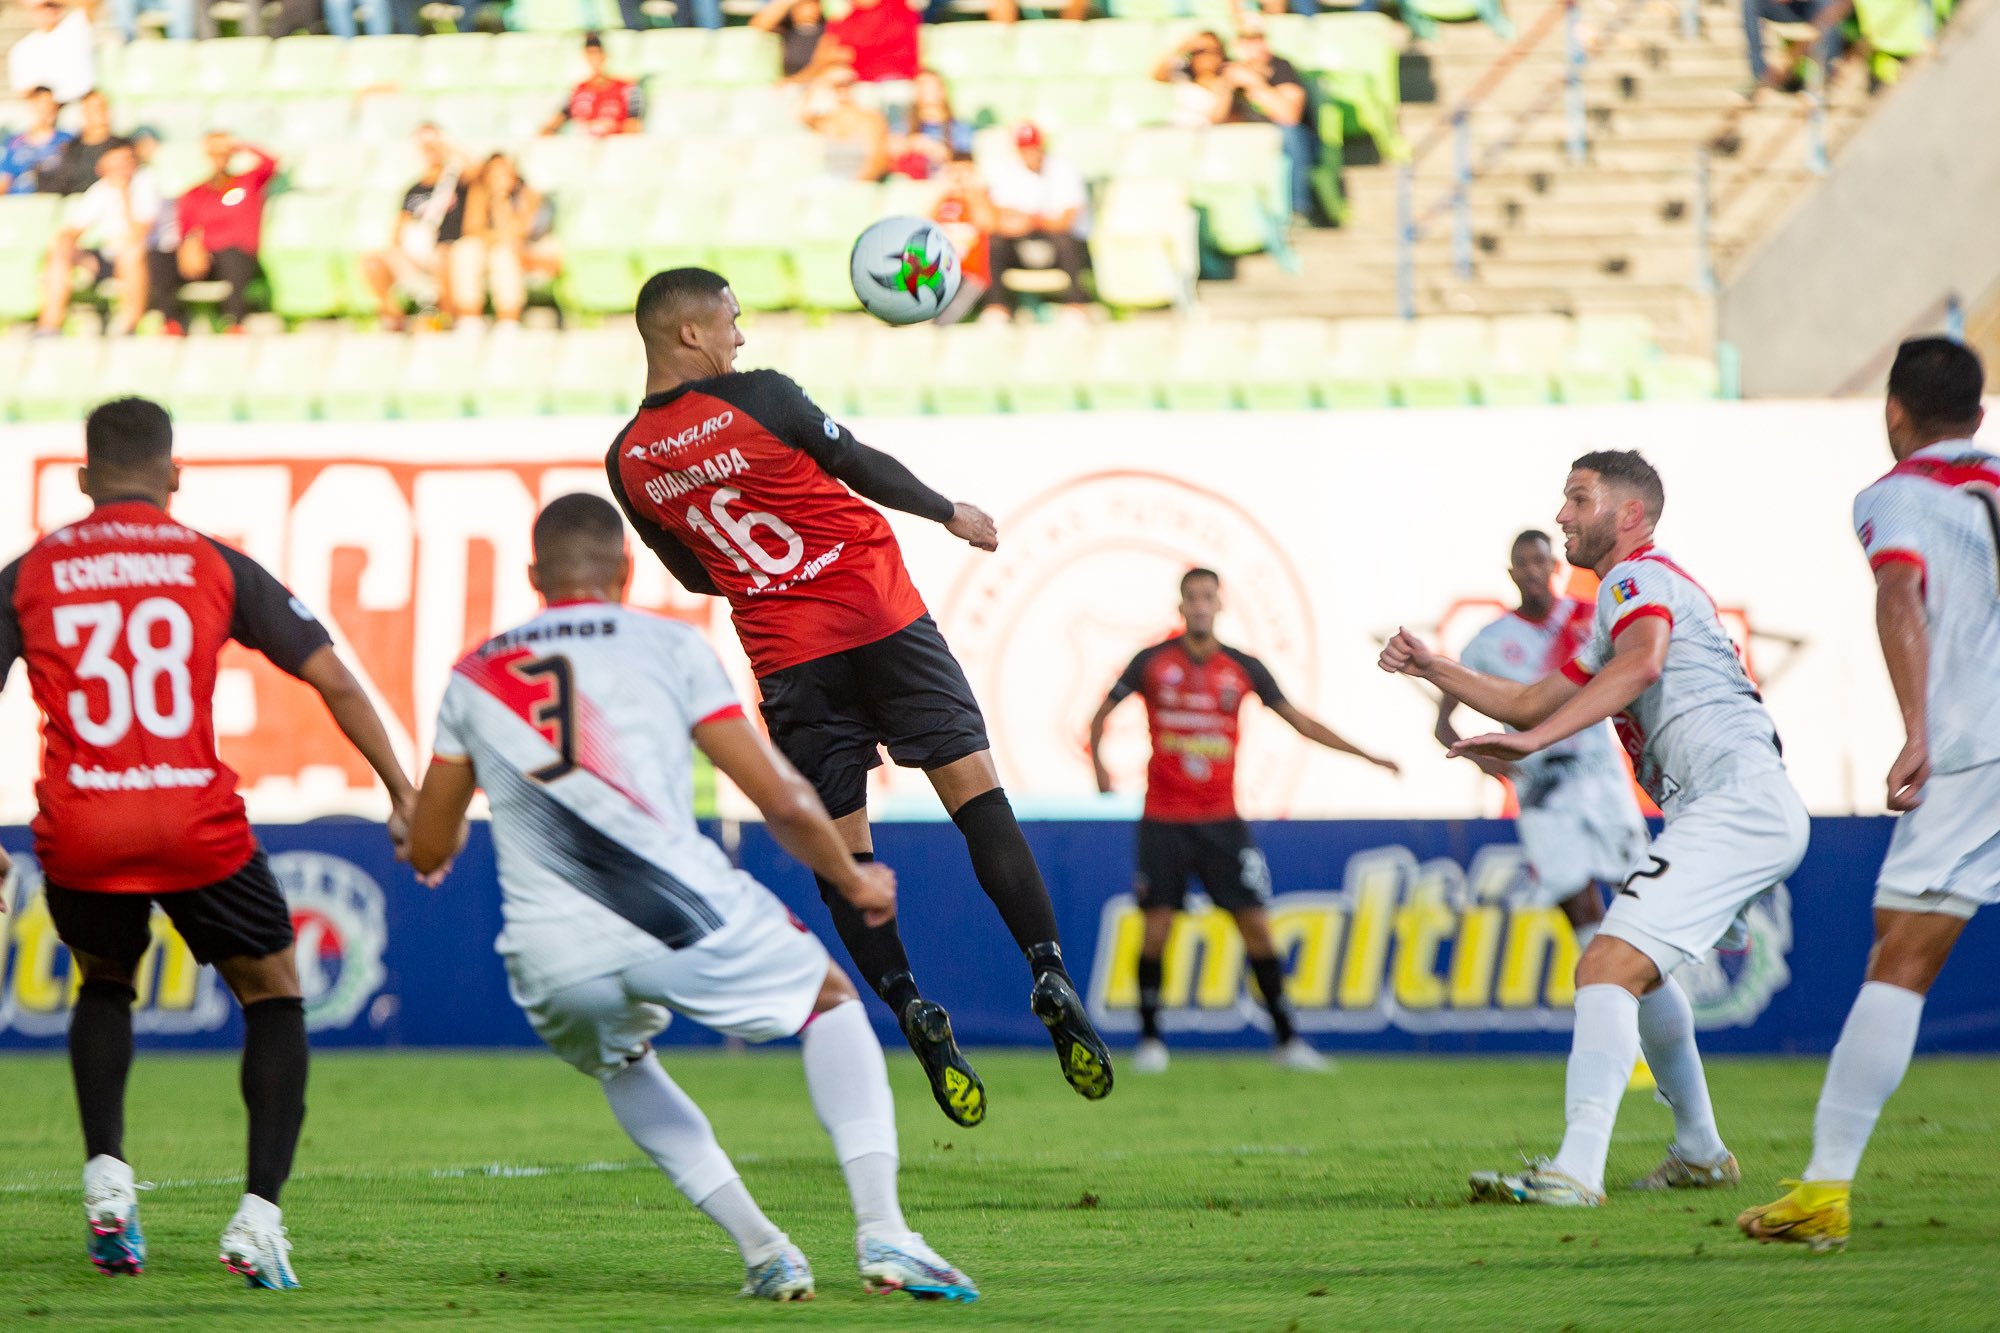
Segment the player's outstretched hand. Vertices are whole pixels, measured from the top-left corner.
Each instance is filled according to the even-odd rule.
[[[1529,732],[1498,732],[1484,734],[1463,739],[1450,747],[1448,754],[1454,758],[1463,757],[1511,762],[1517,762],[1536,752],[1541,745],[1529,739]]]
[[[991,516],[975,506],[963,502],[955,504],[953,516],[945,525],[948,531],[977,549],[996,552],[998,544],[997,526]]]
[[[1421,675],[1429,670],[1435,659],[1435,654],[1423,641],[1400,626],[1397,632],[1384,647],[1378,660],[1378,665],[1384,672]]]
[[[1380,757],[1370,756],[1368,762],[1394,776],[1400,777],[1402,771],[1399,764],[1390,759]]]
[[[1094,776],[1097,789],[1100,794],[1109,794],[1113,792],[1114,786],[1112,775],[1106,766],[1100,761],[1093,760]]]
[[[861,912],[864,922],[871,927],[879,927],[894,919],[896,912],[896,878],[893,870],[879,862],[856,864],[858,887],[846,895],[850,904]]]
[[[1923,800],[1922,789],[1932,773],[1926,738],[1919,736],[1909,739],[1893,763],[1887,778],[1887,805],[1890,810],[1904,812],[1915,809]]]

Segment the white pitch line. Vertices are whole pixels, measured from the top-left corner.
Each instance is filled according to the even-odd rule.
[[[291,1177],[292,1184],[301,1180],[345,1182],[390,1182],[417,1179],[449,1180],[464,1179],[525,1179],[593,1174],[612,1174],[655,1169],[649,1161],[597,1161],[549,1166],[497,1163],[451,1168],[416,1169],[394,1172],[342,1171],[303,1171]],[[70,1192],[80,1188],[80,1180],[73,1175],[44,1172],[22,1179],[0,1183],[0,1194],[21,1195]],[[140,1190],[165,1190],[211,1188],[243,1184],[242,1174],[198,1178],[183,1178],[139,1183]],[[733,1160],[750,1164],[760,1160],[756,1154],[737,1154]]]

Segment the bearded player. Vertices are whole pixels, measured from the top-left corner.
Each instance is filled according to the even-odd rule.
[[[1606,910],[1599,883],[1616,887],[1642,862],[1648,834],[1609,726],[1597,725],[1515,763],[1472,756],[1482,770],[1513,785],[1518,801],[1517,833],[1525,856],[1528,902],[1535,907],[1560,906],[1571,925],[1579,949],[1587,948]],[[1469,670],[1527,685],[1561,668],[1590,639],[1593,607],[1555,594],[1552,585],[1558,565],[1548,535],[1533,530],[1521,533],[1512,544],[1508,574],[1519,592],[1519,606],[1485,626],[1466,646],[1459,659]],[[1448,750],[1462,740],[1451,722],[1460,702],[1447,694],[1440,701],[1435,736]]]
[[[1111,688],[1089,725],[1089,751],[1099,791],[1110,793],[1113,781],[1100,755],[1106,722],[1123,699],[1137,694],[1146,706],[1152,742],[1144,810],[1138,831],[1138,869],[1134,887],[1145,921],[1138,975],[1142,1037],[1134,1052],[1134,1068],[1143,1073],[1164,1072],[1170,1061],[1159,1023],[1164,957],[1174,918],[1184,908],[1188,882],[1198,878],[1214,904],[1231,914],[1244,940],[1250,970],[1269,1016],[1279,1064],[1313,1072],[1328,1068],[1325,1059],[1298,1035],[1283,993],[1284,970],[1271,937],[1266,906],[1272,888],[1268,865],[1236,807],[1234,781],[1239,709],[1252,694],[1304,737],[1397,774],[1397,764],[1365,753],[1288,700],[1263,662],[1216,639],[1213,626],[1222,606],[1219,574],[1195,567],[1179,581],[1183,633],[1139,652]]]
[[[1852,517],[1875,578],[1879,641],[1907,738],[1887,775],[1887,805],[1900,814],[1878,880],[1874,906],[1875,942],[1864,981],[1832,1054],[1815,1118],[1813,1154],[1792,1192],[1738,1218],[1744,1233],[1761,1241],[1793,1241],[1821,1251],[1845,1245],[1850,1232],[1850,1187],[1878,1118],[1909,1067],[1927,994],[1969,919],[1983,906],[2000,902],[2000,457],[1972,443],[1983,420],[1984,369],[1974,352],[1949,338],[1922,338],[1903,343],[1890,373],[1885,418],[1896,466],[1856,498]]]
[[[316,689],[340,729],[388,787],[398,837],[415,795],[369,699],[334,651],[328,632],[282,584],[249,557],[172,520],[166,509],[179,484],[169,414],[150,401],[132,398],[103,403],[88,418],[80,487],[96,506],[88,517],[47,535],[0,574],[0,683],[20,656],[42,715],[44,748],[33,831],[48,911],[81,979],[72,1008],[68,1047],[85,1142],[84,1197],[91,1260],[106,1274],[139,1274],[146,1260],[132,1168],[124,1158],[124,1098],[132,1057],[135,978],[150,946],[154,904],[163,909],[199,963],[215,966],[242,1007],[245,1032],[240,1084],[248,1115],[247,1188],[221,1239],[220,1258],[254,1288],[297,1288],[279,1205],[304,1118],[309,1049],[288,906],[248,822],[233,773],[217,756],[213,713],[218,654],[232,638]]]
[[[1034,979],[1029,1002],[1051,1035],[1064,1075],[1081,1096],[1102,1099],[1113,1086],[1110,1058],[1066,972],[1049,893],[998,778],[981,714],[965,677],[907,574],[896,538],[874,503],[929,519],[979,550],[997,549],[997,529],[988,514],[934,492],[894,458],[864,445],[776,371],[735,372],[740,308],[724,277],[684,267],[655,274],[640,291],[635,315],[648,360],[647,396],[606,457],[611,492],[640,536],[684,587],[724,598],[761,689],[761,711],[775,745],[814,786],[857,860],[873,860],[865,786],[884,746],[899,765],[923,769],[967,844],[974,873],[1026,957]],[[961,1125],[978,1124],[985,1115],[984,1087],[955,1044],[944,1008],[922,997],[894,921],[870,925],[824,876],[815,876],[837,930],[862,976],[896,1016],[946,1115]]]
[[[1795,869],[1807,848],[1808,816],[1784,769],[1774,728],[1707,593],[1651,542],[1665,502],[1659,473],[1635,451],[1597,451],[1575,460],[1558,517],[1570,564],[1593,569],[1601,579],[1592,637],[1562,669],[1527,685],[1470,670],[1400,630],[1380,655],[1382,669],[1417,676],[1490,718],[1520,729],[1462,739],[1450,753],[1516,763],[1615,716],[1641,782],[1665,814],[1665,828],[1649,847],[1647,866],[1628,876],[1578,965],[1573,1036],[1566,1078],[1566,1130],[1560,1151],[1520,1172],[1477,1172],[1470,1181],[1475,1200],[1563,1206],[1602,1205],[1604,1169],[1616,1115],[1641,1048],[1675,1117],[1675,1138],[1649,1185],[1692,1188],[1733,1186],[1741,1173],[1717,1131],[1687,997],[1671,975],[1724,940],[1746,908]]]

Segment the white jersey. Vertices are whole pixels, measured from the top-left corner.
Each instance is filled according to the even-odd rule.
[[[698,632],[683,624],[601,601],[554,605],[520,627],[496,636],[457,664],[441,707],[434,752],[440,761],[470,762],[490,800],[505,926],[497,942],[520,1003],[530,1006],[563,987],[624,970],[694,944],[729,921],[761,890],[699,831],[693,811],[691,730],[700,723],[742,712],[717,656]]]
[[[1563,672],[1581,685],[1611,661],[1617,636],[1643,617],[1659,617],[1667,621],[1671,635],[1662,674],[1615,721],[1640,783],[1666,814],[1695,798],[1754,776],[1783,771],[1775,729],[1710,596],[1668,557],[1647,544],[1611,568],[1600,582],[1593,636]]]
[[[1587,640],[1591,632],[1591,607],[1572,599],[1560,597],[1541,621],[1530,621],[1517,612],[1508,612],[1485,627],[1465,646],[1459,661],[1475,671],[1523,684],[1531,684],[1564,667]],[[1566,776],[1586,769],[1591,776],[1616,771],[1623,783],[1623,771],[1610,725],[1605,724],[1584,731],[1515,763],[1515,781],[1520,804],[1525,808],[1540,806],[1562,786]]]
[[[1930,757],[1934,773],[1954,773],[2000,760],[2000,514],[1994,489],[2000,486],[2000,459],[1962,440],[1935,444],[1920,450],[1857,496],[1853,512],[1856,530],[1873,569],[1902,560],[1922,570],[1929,645],[1927,712]]]

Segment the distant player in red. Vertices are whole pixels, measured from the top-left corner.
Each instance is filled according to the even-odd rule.
[[[1141,1033],[1133,1064],[1139,1072],[1163,1072],[1169,1060],[1158,1022],[1164,956],[1174,917],[1184,908],[1188,881],[1197,877],[1216,906],[1230,912],[1243,935],[1249,964],[1272,1023],[1277,1059],[1291,1068],[1323,1069],[1326,1061],[1297,1034],[1283,994],[1283,967],[1270,936],[1266,906],[1271,890],[1269,867],[1237,810],[1234,787],[1240,706],[1253,695],[1307,739],[1397,774],[1396,763],[1367,754],[1287,700],[1263,662],[1217,640],[1213,624],[1222,607],[1219,574],[1195,567],[1180,579],[1182,634],[1141,651],[1121,674],[1092,719],[1088,741],[1098,789],[1110,793],[1113,781],[1099,754],[1108,717],[1124,699],[1137,694],[1146,705],[1152,742],[1144,809],[1138,832],[1138,868],[1134,889],[1144,915],[1144,935],[1138,969]]]
[[[179,482],[167,412],[136,397],[105,403],[89,415],[80,485],[96,506],[87,518],[50,533],[0,573],[0,684],[20,657],[43,718],[43,754],[33,831],[48,910],[83,979],[72,1010],[69,1048],[85,1141],[84,1190],[92,1259],[106,1274],[142,1272],[146,1249],[137,1218],[132,1169],[123,1159],[124,1093],[133,1051],[134,979],[149,944],[152,906],[162,907],[199,962],[216,966],[244,1009],[245,1041],[241,1083],[250,1126],[246,1194],[222,1237],[221,1260],[255,1287],[296,1288],[277,1203],[301,1131],[309,1056],[289,910],[248,822],[233,773],[217,755],[212,713],[218,654],[234,638],[316,688],[338,725],[389,787],[400,838],[415,794],[366,695],[333,650],[328,632],[284,586],[250,558],[172,520],[166,507]]]
[[[702,268],[656,273],[639,292],[635,316],[648,356],[647,396],[606,457],[611,491],[640,536],[685,588],[724,598],[761,688],[761,711],[775,746],[811,781],[857,859],[873,860],[865,784],[884,746],[899,765],[924,769],[967,844],[976,877],[997,908],[1035,976],[1030,1005],[1049,1031],[1065,1076],[1080,1095],[1098,1100],[1112,1088],[1111,1060],[1066,972],[1050,895],[998,779],[981,713],[965,677],[907,574],[895,536],[874,503],[929,519],[978,549],[995,550],[998,533],[989,515],[932,491],[897,460],[863,444],[775,370],[735,373],[740,309],[724,278]],[[928,1074],[939,1107],[958,1124],[977,1124],[985,1114],[984,1088],[954,1042],[945,1010],[920,995],[894,921],[872,926],[823,878],[820,893],[858,970],[893,1012]]]

